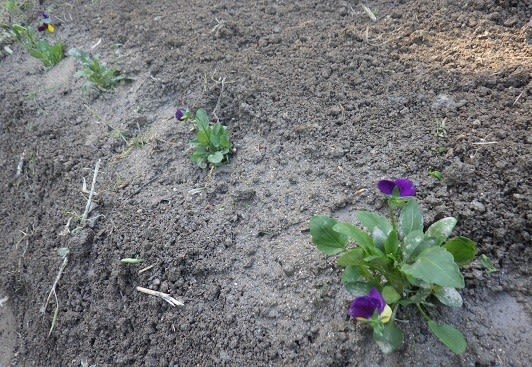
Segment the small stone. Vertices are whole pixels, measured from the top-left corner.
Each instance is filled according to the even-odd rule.
[[[252,267],[255,261],[255,259],[251,257],[250,257],[244,262],[243,267],[244,268],[248,268]]]
[[[338,12],[340,16],[345,16],[349,13],[348,12],[347,8],[342,6],[338,8]]]
[[[519,22],[519,18],[514,16],[504,21],[503,24],[506,27],[512,27],[518,24]]]
[[[473,200],[471,203],[471,207],[472,209],[482,213],[486,211],[485,205],[480,202],[477,200]]]
[[[284,264],[282,268],[282,269],[287,276],[292,276],[294,273],[296,269],[293,264]]]

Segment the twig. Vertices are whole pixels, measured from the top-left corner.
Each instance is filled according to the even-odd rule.
[[[518,101],[526,90],[526,87],[518,96],[513,103],[512,106],[514,106]]]
[[[66,266],[68,262],[68,255],[65,255],[62,262],[55,280],[52,286],[45,303],[43,305],[40,310],[42,314],[43,313],[45,312],[48,304],[52,295],[56,293],[56,289],[57,285]]]
[[[137,292],[138,291],[146,294],[155,296],[161,298],[168,303],[173,306],[184,306],[184,302],[175,299],[168,294],[162,292],[156,291],[138,286],[136,288]]]
[[[138,273],[139,274],[140,274],[147,271],[151,269],[155,266],[155,264],[151,264],[153,265],[150,265],[144,268],[139,270]]]
[[[216,17],[215,19],[217,23],[210,31],[210,33],[212,33],[216,32],[222,28],[224,26],[225,22],[224,20],[218,20]]]
[[[484,145],[495,144],[499,142],[497,141],[490,141],[486,142],[475,142],[471,144],[473,145]]]
[[[219,81],[212,80],[220,84],[221,84],[220,92],[215,107],[212,112],[218,123],[220,121],[216,113],[216,112],[220,105],[222,95],[224,90],[226,78],[221,78],[221,77],[217,80]]]
[[[24,167],[25,153],[25,149],[22,153],[17,166],[16,175],[15,177],[19,177],[22,173],[23,165]]]
[[[0,306],[1,308],[4,304],[5,303],[7,302],[9,298],[7,296],[0,299]]]
[[[101,159],[99,159],[96,164],[95,166],[93,178],[91,186],[91,188],[85,209],[81,219],[82,224],[83,224],[87,221],[87,217],[91,209],[92,203],[92,198],[94,194],[94,189],[96,181],[96,179],[101,161]]]
[[[101,37],[95,44],[91,46],[91,50],[92,50],[99,46],[102,41]]]
[[[363,4],[361,4],[361,5],[363,9],[373,22],[376,22],[377,20],[377,19],[375,15],[371,10],[370,8]]]

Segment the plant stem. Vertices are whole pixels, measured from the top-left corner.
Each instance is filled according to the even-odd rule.
[[[426,320],[426,321],[430,321],[432,320],[426,311],[422,308],[421,304],[417,303],[416,302],[416,307],[418,308],[422,315]]]
[[[389,215],[391,220],[392,226],[395,231],[397,231],[397,221],[396,216],[395,209],[391,203],[389,202],[391,201],[387,201],[388,205]]]

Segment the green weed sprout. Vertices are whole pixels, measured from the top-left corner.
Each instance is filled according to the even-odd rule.
[[[409,179],[379,180],[378,189],[385,194],[389,210],[389,219],[376,213],[368,211],[358,211],[355,215],[365,230],[349,223],[343,223],[326,216],[313,216],[310,221],[310,230],[313,242],[320,251],[330,256],[338,256],[336,263],[344,269],[341,279],[348,291],[355,297],[348,311],[348,315],[372,327],[374,340],[385,354],[401,348],[403,341],[403,333],[394,323],[397,310],[401,306],[415,305],[433,334],[454,353],[461,354],[465,351],[467,344],[463,334],[452,326],[434,321],[429,312],[436,300],[449,307],[462,307],[463,300],[457,289],[466,286],[459,267],[469,264],[476,256],[476,244],[472,240],[459,236],[448,239],[458,221],[452,217],[440,219],[424,230],[422,213],[415,200],[416,188]],[[357,246],[348,247],[349,241],[353,241]]]
[[[75,73],[75,77],[82,77],[86,79],[86,81],[83,86],[83,91],[88,92],[89,90],[108,91],[121,81],[130,79],[121,75],[118,69],[108,67],[103,63],[102,63],[97,56],[92,56],[82,50],[73,48],[74,49],[69,50],[68,55],[74,57],[82,65],[84,69]]]
[[[222,125],[218,122],[211,126],[206,110],[202,109],[197,110],[195,116],[188,110],[180,108],[175,112],[176,119],[180,121],[191,121],[195,127],[196,131],[196,136],[191,145],[195,149],[191,155],[191,160],[197,164],[201,168],[205,168],[210,164],[213,166],[220,166],[223,162],[228,160],[228,156],[232,148],[228,134],[227,127]]]
[[[50,43],[48,40],[38,37],[36,32],[29,27],[25,27],[19,24],[14,24],[11,29],[17,39],[28,52],[32,56],[38,59],[47,67],[52,67],[61,61],[64,57],[64,48],[63,44],[59,42],[55,43]]]

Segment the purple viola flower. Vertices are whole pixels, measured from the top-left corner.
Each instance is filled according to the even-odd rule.
[[[367,296],[363,296],[355,298],[348,309],[348,315],[359,320],[368,320],[373,316],[376,311],[379,316],[379,319],[384,323],[388,322],[391,318],[392,312],[391,308],[386,303],[379,291],[375,288],[372,288],[369,292]]]
[[[358,318],[369,319],[377,310],[379,315],[384,309],[385,305],[386,305],[384,300],[379,292],[376,288],[372,288],[369,292],[367,296],[363,296],[355,298],[349,308],[348,313],[351,317]]]
[[[411,180],[403,178],[392,180],[382,180],[378,181],[377,186],[379,190],[383,193],[387,195],[391,195],[396,187],[398,188],[400,197],[407,197],[416,195],[416,188],[414,184]]]
[[[184,108],[178,108],[175,113],[175,116],[178,121],[183,121],[186,119],[188,110]]]

